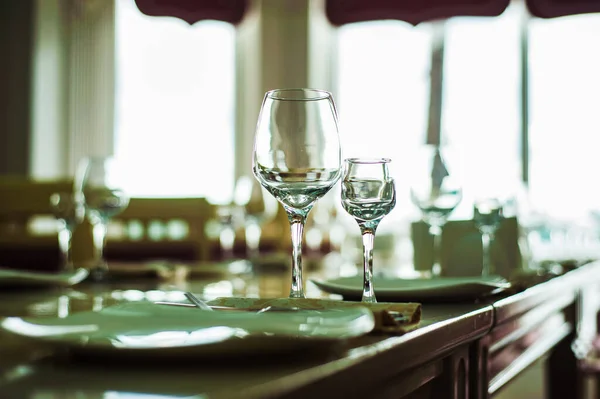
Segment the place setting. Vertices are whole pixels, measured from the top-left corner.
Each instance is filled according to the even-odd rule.
[[[430,266],[416,265],[412,278],[379,273],[373,260],[377,228],[395,208],[398,200],[396,182],[391,173],[392,159],[383,157],[342,157],[335,103],[329,92],[310,89],[280,89],[266,92],[255,132],[252,167],[255,182],[242,179],[237,183],[235,206],[251,209],[249,200],[260,188],[277,200],[287,215],[292,245],[287,257],[291,264],[288,296],[252,295],[238,295],[239,290],[232,290],[230,295],[212,295],[207,291],[194,291],[193,279],[233,284],[233,275],[260,279],[261,270],[253,264],[263,256],[259,248],[263,209],[255,209],[244,223],[232,221],[218,228],[221,236],[228,226],[232,235],[239,227],[254,238],[245,243],[252,261],[239,257],[196,263],[160,259],[123,262],[107,260],[104,256],[109,222],[129,205],[129,198],[120,184],[122,172],[111,159],[86,159],[80,162],[73,193],[52,195],[51,202],[59,227],[59,246],[62,256],[61,272],[48,275],[46,283],[66,287],[88,281],[84,292],[119,281],[120,288],[140,277],[161,280],[162,287],[178,295],[160,296],[141,293],[135,297],[130,293],[117,300],[104,300],[99,292],[82,295],[93,299],[93,308],[69,313],[68,309],[56,315],[6,317],[0,321],[0,329],[23,339],[86,358],[142,359],[146,357],[180,358],[185,357],[230,357],[338,351],[361,337],[401,336],[420,328],[422,321],[423,305],[461,302],[472,303],[507,290],[512,286],[506,279],[497,275],[490,254],[490,244],[502,219],[501,205],[491,201],[474,204],[474,223],[481,235],[483,249],[479,275],[454,276],[442,256],[442,232],[450,215],[463,199],[463,189],[448,167],[440,147],[429,145],[415,155],[410,192],[411,202],[421,211],[421,222],[427,226],[424,237],[432,243],[431,249],[414,247],[416,252],[431,254]],[[337,200],[346,215],[354,219],[355,232],[360,233],[360,265],[355,276],[320,279],[316,273],[306,280],[303,253],[305,224],[314,205],[339,184],[340,189]],[[85,218],[90,221],[93,234],[94,262],[83,268],[75,267],[72,257],[73,228]],[[306,297],[306,283],[317,289],[313,297]],[[229,247],[233,254],[233,237],[226,236]]]
[[[462,188],[450,173],[438,146],[427,146],[415,159],[414,181],[411,187],[411,200],[420,211],[433,243],[430,269],[419,268],[417,278],[390,277],[374,271],[374,245],[378,226],[395,207],[397,202],[396,183],[390,172],[391,158],[342,158],[335,104],[329,92],[310,89],[282,89],[266,92],[255,132],[252,171],[257,182],[282,205],[287,215],[291,236],[291,277],[288,297],[220,296],[206,299],[202,293],[185,292],[176,300],[153,300],[149,297],[97,306],[90,310],[50,317],[7,317],[0,322],[2,329],[18,336],[86,357],[203,356],[239,356],[295,352],[317,348],[324,351],[339,349],[346,342],[367,335],[402,335],[419,328],[422,317],[422,303],[439,303],[476,300],[500,293],[510,287],[510,282],[494,274],[487,248],[500,221],[500,214],[489,204],[475,205],[474,213],[484,246],[481,275],[456,277],[448,273],[441,259],[441,232],[449,216],[462,199]],[[86,159],[80,164],[73,195],[53,196],[51,200],[60,223],[59,242],[63,257],[62,271],[52,275],[53,282],[67,287],[87,280],[92,284],[107,284],[119,277],[122,286],[142,270],[156,278],[168,278],[179,271],[182,287],[193,277],[191,264],[158,259],[144,262],[107,262],[104,256],[108,222],[128,206],[129,198],[118,183],[120,171],[110,160]],[[313,206],[337,184],[341,186],[338,201],[345,213],[353,218],[361,239],[361,271],[354,276],[325,279],[312,277],[305,282],[302,251],[305,224]],[[92,224],[95,260],[92,267],[78,268],[73,266],[71,242],[74,226],[81,222],[85,214]],[[246,259],[231,259],[219,263],[219,273],[210,268],[195,277],[228,279],[222,265],[230,272],[243,263],[243,274],[257,273]],[[238,183],[238,205],[248,206],[251,182]],[[306,283],[316,286],[321,294],[313,298],[306,298]],[[257,243],[248,244],[253,258],[260,257]],[[330,294],[341,296],[342,300],[329,298]],[[256,227],[258,222],[253,220],[249,226]]]
[[[458,179],[450,173],[443,155],[442,147],[435,145],[426,145],[414,156],[411,174],[410,194],[411,200],[421,213],[421,220],[426,227],[424,234],[413,236],[413,241],[419,240],[413,249],[420,258],[415,258],[414,270],[401,276],[388,272],[373,273],[373,269],[372,238],[369,231],[365,240],[365,226],[368,222],[361,218],[361,213],[352,207],[352,201],[348,196],[353,193],[354,177],[350,175],[344,177],[342,184],[342,206],[359,222],[363,244],[363,271],[354,275],[325,279],[314,278],[309,281],[324,292],[340,295],[346,300],[356,300],[373,296],[389,302],[414,301],[433,303],[441,303],[479,300],[501,293],[511,288],[512,284],[492,267],[490,248],[494,235],[502,220],[502,203],[494,197],[482,199],[473,203],[473,225],[481,235],[482,249],[482,258],[468,261],[469,267],[460,266],[466,270],[453,270],[444,264],[442,246],[442,232],[450,215],[460,203],[463,197],[463,188]],[[386,208],[385,202],[381,205],[377,205],[377,198],[373,198],[371,206],[385,214]],[[470,240],[470,251],[477,244]],[[382,160],[384,167],[390,160]],[[362,211],[366,216],[370,216],[367,211]]]
[[[2,330],[76,355],[133,358],[140,356],[235,356],[295,352],[312,349],[338,349],[347,341],[370,334],[401,335],[418,327],[421,316],[421,305],[417,303],[376,303],[372,280],[372,254],[375,231],[382,218],[394,208],[396,195],[393,181],[387,168],[390,159],[348,159],[342,162],[335,105],[329,92],[309,89],[289,89],[266,92],[256,130],[252,172],[260,184],[283,205],[289,219],[292,243],[292,268],[289,298],[222,297],[207,301],[190,292],[186,293],[187,301],[152,301],[147,299],[120,303],[57,317],[7,317],[0,322]],[[306,298],[303,274],[302,243],[305,221],[313,205],[342,179],[342,200],[346,210],[355,217],[365,238],[365,286],[362,299],[356,302],[317,298]],[[76,198],[83,204],[93,226],[96,265],[89,270],[89,281],[99,283],[110,276],[110,264],[104,260],[103,253],[108,221],[127,206],[128,198],[113,182],[118,180],[109,165],[101,163],[94,169],[95,161],[89,160],[76,181]],[[70,245],[65,244],[65,257],[69,258]],[[65,234],[67,243],[72,234]],[[64,222],[65,230],[71,225]]]

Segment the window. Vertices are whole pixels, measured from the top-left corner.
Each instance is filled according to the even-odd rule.
[[[425,140],[429,102],[429,74],[431,59],[432,30],[430,25],[424,24],[417,27],[397,21],[383,21],[349,24],[340,28],[338,34],[338,95],[336,99],[340,118],[340,134],[345,157],[388,157],[393,159],[393,168],[400,177],[410,161],[406,156]],[[397,203],[394,214],[399,215],[403,212],[411,212],[409,188],[402,179],[397,179]]]
[[[212,201],[221,202],[231,197],[234,184],[234,107],[235,73],[235,27],[225,22],[203,21],[190,26],[177,18],[160,18],[146,16],[138,10],[133,0],[116,1],[116,28],[117,62],[115,156],[134,172],[127,188],[132,195],[161,197],[204,196]]]
[[[442,138],[461,153],[464,190],[463,202],[456,213],[464,217],[470,217],[473,192],[481,189],[482,184],[487,183],[502,186],[504,190],[513,190],[520,178],[521,164],[520,157],[521,139],[521,60],[520,55],[522,6],[511,6],[499,17],[459,17],[448,19],[445,28],[442,124]]]
[[[600,73],[600,50],[598,46],[600,39],[600,14],[590,14],[546,20],[536,19],[531,21],[529,34],[530,108],[530,190],[533,202],[548,212],[563,218],[578,216],[585,212],[600,208],[600,190],[597,180],[596,160],[600,146]]]

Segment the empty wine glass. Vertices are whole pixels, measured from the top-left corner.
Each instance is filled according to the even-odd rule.
[[[441,265],[441,243],[442,229],[450,214],[458,205],[462,198],[462,188],[456,178],[450,174],[446,163],[443,157],[441,147],[434,145],[426,145],[416,156],[412,171],[413,173],[410,191],[412,201],[420,210],[422,214],[422,219],[429,227],[429,232],[433,237],[434,241],[433,254],[433,263],[430,275],[434,277],[442,275],[443,271]]]
[[[60,269],[63,271],[72,271],[74,268],[72,256],[72,241],[73,233],[77,225],[83,221],[85,213],[83,203],[77,200],[73,192],[58,192],[52,194],[49,199],[51,210],[58,222],[58,241],[61,254],[61,264]]]
[[[83,159],[78,167],[76,189],[84,199],[86,214],[93,227],[94,259],[95,263],[92,269],[92,278],[101,279],[109,269],[104,258],[104,249],[106,242],[107,227],[110,219],[124,210],[129,205],[129,198],[122,188],[123,170],[115,159],[110,157],[93,157]]]
[[[311,89],[279,89],[266,92],[262,105],[255,134],[253,161],[253,173],[262,186],[282,204],[287,214],[291,229],[292,247],[292,277],[290,298],[304,298],[304,289],[302,275],[302,244],[304,227],[306,218],[316,201],[327,193],[339,179],[341,172],[341,149],[338,128],[337,114],[332,95],[326,91]]]
[[[491,259],[491,243],[493,242],[495,234],[503,218],[503,206],[501,201],[496,198],[479,198],[474,201],[473,219],[475,224],[482,236],[482,249],[483,253],[482,266],[482,276],[486,277],[495,272]]]
[[[394,207],[396,202],[396,194],[394,181],[389,175],[388,165],[391,160],[386,158],[372,159],[353,158],[345,160],[341,197],[343,207],[357,222],[361,231],[363,247],[363,260],[364,272],[362,302],[376,303],[372,279],[373,273],[373,253],[375,233],[377,228],[383,217],[387,215]]]

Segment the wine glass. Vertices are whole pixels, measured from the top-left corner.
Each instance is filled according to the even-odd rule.
[[[338,128],[337,114],[332,95],[324,90],[302,89],[280,89],[269,91],[265,94],[258,120],[254,141],[253,160],[253,173],[262,186],[282,204],[287,214],[290,225],[292,242],[292,277],[290,298],[305,298],[302,276],[302,248],[303,234],[306,218],[316,201],[326,194],[337,182],[341,174],[341,149]]]
[[[87,216],[93,228],[94,259],[95,263],[92,269],[92,277],[101,280],[108,270],[107,264],[104,258],[104,249],[106,242],[107,227],[110,219],[124,210],[129,205],[129,198],[122,188],[123,170],[115,159],[110,157],[93,157],[83,159],[78,168],[76,182],[76,190],[83,199]]]
[[[503,218],[503,203],[497,198],[476,198],[474,202],[473,220],[475,224],[482,236],[482,248],[483,252],[482,267],[482,276],[486,277],[495,272],[491,259],[491,243],[493,242],[495,233],[499,226]]]
[[[462,188],[456,178],[450,174],[447,164],[442,154],[442,149],[435,145],[427,145],[415,156],[415,161],[410,192],[412,202],[419,208],[422,214],[422,219],[429,227],[429,232],[433,237],[434,241],[433,254],[433,263],[430,276],[437,277],[443,274],[441,264],[441,243],[442,229],[451,213],[458,205],[462,198]]]
[[[61,264],[60,269],[63,271],[70,271],[74,270],[72,255],[72,241],[73,233],[77,225],[83,221],[85,214],[85,210],[83,205],[72,192],[58,192],[52,194],[49,199],[51,210],[58,222],[58,241],[61,254]]]
[[[373,252],[375,233],[380,221],[394,208],[396,201],[396,194],[394,181],[389,175],[388,165],[391,160],[385,158],[371,159],[351,158],[345,160],[345,165],[342,184],[341,198],[343,208],[357,221],[362,235],[364,272],[362,302],[376,303],[372,280],[373,272]]]

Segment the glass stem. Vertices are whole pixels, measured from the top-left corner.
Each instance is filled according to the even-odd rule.
[[[482,251],[483,255],[482,264],[482,276],[485,277],[490,276],[494,271],[492,267],[491,256],[491,243],[493,239],[493,234],[486,232],[482,232]]]
[[[247,257],[254,257],[258,256],[259,252],[261,235],[262,235],[262,229],[258,223],[249,223],[245,228],[245,236],[247,252]]]
[[[373,284],[373,255],[375,232],[375,228],[361,228],[363,251],[363,265],[364,269],[363,280],[363,287],[362,302],[373,303],[377,302],[374,291]]]
[[[73,269],[72,254],[72,231],[68,227],[64,227],[59,230],[58,235],[58,239],[59,247],[61,254],[61,271],[70,271]]]
[[[94,252],[96,265],[97,268],[104,268],[105,264],[104,259],[104,249],[106,241],[107,227],[107,223],[104,221],[102,221],[94,224],[92,233],[93,233]]]
[[[235,231],[232,227],[228,225],[223,228],[219,235],[219,241],[221,250],[221,254],[224,259],[230,259],[234,258],[235,235]]]
[[[302,244],[305,221],[305,217],[298,215],[290,215],[289,218],[291,231],[292,249],[292,281],[290,293],[290,298],[305,298],[302,274]]]
[[[438,277],[442,275],[442,230],[441,226],[433,225],[429,227],[429,231],[433,238],[433,262],[431,272],[433,277]]]

